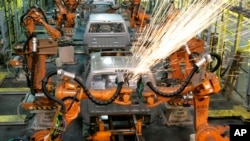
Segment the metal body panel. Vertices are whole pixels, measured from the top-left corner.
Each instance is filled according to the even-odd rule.
[[[123,75],[127,81],[126,84],[128,85],[134,89],[136,89],[137,85],[137,80],[133,78],[131,78],[132,74],[133,74],[138,71],[141,71],[143,77],[147,77],[154,85],[155,83],[154,77],[150,70],[150,68],[145,68],[142,70],[138,70],[135,63],[132,63],[131,56],[101,56],[102,53],[92,53],[91,56],[90,69],[88,68],[85,69],[90,70],[88,75],[86,77],[86,87],[88,88],[92,88],[105,89],[107,88],[116,86],[115,80],[118,74],[123,74]]]
[[[88,53],[90,49],[95,48],[95,49],[100,48],[124,48],[129,47],[131,43],[130,34],[126,25],[125,21],[120,14],[107,14],[101,13],[103,14],[91,14],[88,23],[87,21],[86,29],[84,34],[83,41],[86,47],[87,53]]]
[[[88,10],[85,9],[84,12],[85,21],[86,20],[88,19],[90,14],[95,13],[107,13],[107,12],[110,8],[111,7],[115,5],[115,1],[113,0],[89,0],[85,3],[88,3],[87,7],[90,7],[86,9]]]
[[[89,18],[89,22],[124,22],[124,20],[120,14],[111,14],[105,13],[101,13],[99,14],[91,14]]]

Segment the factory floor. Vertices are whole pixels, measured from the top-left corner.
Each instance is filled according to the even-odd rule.
[[[0,78],[0,141],[13,141],[10,139],[17,138],[26,138],[31,135],[30,131],[28,130],[29,124],[21,119],[18,115],[18,110],[20,115],[31,116],[29,112],[24,110],[19,104],[21,103],[25,95],[29,90],[26,86],[27,86],[25,78],[20,69],[7,68],[9,66],[0,66],[0,75],[1,73],[5,74],[5,77]],[[195,133],[193,122],[193,111],[192,107],[188,108],[187,109],[191,117],[189,117],[190,122],[176,123],[172,122],[171,124],[167,123],[169,112],[168,105],[163,104],[158,107],[154,109],[155,114],[154,120],[149,123],[144,125],[142,131],[142,135],[146,141],[190,141],[190,135]],[[239,97],[237,93],[233,93],[232,99],[228,101],[226,95],[221,94],[213,95],[211,97],[210,106],[210,110],[232,110],[236,106],[243,106],[243,100]],[[82,130],[84,125],[80,116],[79,119],[74,121],[65,134],[63,141],[82,141],[82,135],[84,134]],[[209,119],[209,123],[217,125],[242,124],[248,124],[245,119],[243,119],[239,116],[229,117],[231,116],[220,116],[220,112],[208,118]],[[85,62],[83,61],[85,56],[81,54],[76,54],[76,64],[67,65],[63,65],[61,68],[67,71],[78,73],[83,71]],[[76,36],[72,37],[76,40],[81,40],[84,29],[80,28],[76,30]],[[47,63],[47,70],[59,69],[53,64]]]
[[[0,81],[0,141],[11,141],[12,138],[21,138],[26,137],[30,134],[28,128],[29,124],[23,122],[20,118],[9,123],[5,122],[9,115],[17,117],[17,109],[20,113],[18,114],[30,116],[29,112],[26,111],[18,106],[21,102],[25,95],[28,90],[26,87],[26,81],[23,79],[18,79],[12,75],[10,75],[11,70],[6,70],[3,66],[0,72],[8,72],[4,79]],[[166,123],[167,116],[166,115],[167,113],[162,114],[162,111],[167,111],[166,104],[154,109],[157,112],[161,113],[161,114],[155,114],[155,120],[150,123],[143,126],[142,134],[145,140],[146,141],[190,141],[190,135],[195,133],[193,122],[193,109],[191,108],[188,109],[192,117],[192,121],[187,123],[181,124],[172,124],[170,125]],[[237,105],[243,105],[241,99],[237,97],[237,93],[229,102],[224,94],[211,95],[210,110],[228,110],[232,109]],[[82,135],[83,134],[82,127],[82,122],[80,118],[71,124],[73,125],[69,127],[68,131],[64,137],[64,141],[72,140],[77,141],[81,141]],[[228,117],[222,118],[209,118],[209,123],[217,125],[243,124],[249,124],[240,117]],[[73,66],[77,68],[73,70],[82,69],[82,68],[78,66]],[[68,65],[63,68],[68,70]],[[77,126],[72,126],[75,124]],[[72,65],[70,68],[72,69]]]

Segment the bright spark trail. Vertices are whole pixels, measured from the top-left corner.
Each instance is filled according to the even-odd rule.
[[[142,34],[139,36],[131,49],[133,55],[130,63],[136,63],[138,72],[133,75],[136,76],[141,73],[147,68],[151,68],[162,60],[166,58],[174,52],[181,48],[184,45],[191,39],[208,27],[217,20],[219,16],[221,16],[223,10],[228,7],[222,0],[217,0],[208,2],[207,0],[200,1],[195,3],[191,3],[187,8],[179,10],[174,9],[169,7],[164,0],[158,0],[158,4],[157,2],[156,5],[160,6],[156,8],[152,14],[152,17],[149,25],[145,29]]]

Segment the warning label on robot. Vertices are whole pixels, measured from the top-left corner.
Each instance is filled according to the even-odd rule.
[[[250,125],[230,125],[230,141],[249,141],[250,135]]]

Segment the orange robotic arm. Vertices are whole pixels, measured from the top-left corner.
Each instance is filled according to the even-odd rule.
[[[61,36],[61,32],[56,29],[47,23],[45,19],[43,18],[46,18],[42,10],[38,8],[33,8],[29,10],[25,16],[23,20],[23,22],[25,26],[28,31],[29,35],[31,35],[35,30],[35,26],[39,24],[41,24],[46,30],[51,37],[51,38],[56,39],[60,38]]]
[[[79,4],[78,0],[63,0],[63,1],[65,4],[68,11],[72,13],[75,12]]]
[[[99,105],[105,105],[113,102],[116,103],[115,101],[120,93],[125,93],[123,94],[131,93],[133,89],[123,88],[122,87],[123,82],[119,82],[117,88],[113,88],[106,90],[99,90],[101,91],[93,90],[87,90],[86,88],[79,78],[72,73],[61,70],[50,72],[44,77],[43,82],[43,92],[50,100],[54,101],[59,105],[54,118],[52,126],[50,130],[41,130],[37,132],[33,135],[32,139],[36,141],[49,141],[52,139],[56,141],[61,141],[61,135],[65,132],[66,128],[78,115],[80,111],[80,101],[83,99],[89,99],[95,103]],[[51,90],[49,90],[47,85],[49,78],[53,76],[53,75],[57,75],[61,76],[62,80],[61,82],[57,83],[55,94],[55,96],[50,94]]]
[[[203,56],[200,60],[194,59],[193,63],[193,67],[191,71],[190,70],[187,77],[181,72],[176,73],[182,74],[180,79],[185,81],[179,86],[175,86],[174,88],[170,87],[156,87],[151,84],[153,83],[147,82],[147,84],[153,92],[144,93],[144,97],[145,97],[149,106],[154,106],[158,104],[156,103],[163,102],[168,102],[171,100],[179,100],[175,98],[178,96],[187,94],[188,92],[192,92],[193,95],[192,102],[188,103],[194,105],[194,111],[195,115],[194,116],[195,120],[194,121],[194,125],[196,132],[196,141],[212,140],[217,141],[229,141],[229,136],[227,133],[230,127],[226,126],[213,126],[208,123],[208,113],[209,107],[210,95],[214,94],[218,94],[221,89],[219,80],[218,80],[217,76],[212,72],[216,70],[214,68],[211,72],[206,70],[207,64],[211,62],[212,58],[210,54],[206,54],[208,55]],[[153,97],[157,97],[157,99],[153,99]],[[199,52],[203,50],[197,50]],[[219,59],[217,63],[220,63]],[[188,60],[190,59],[185,58]],[[195,48],[198,49],[200,48]],[[175,66],[177,65],[172,65]],[[199,73],[198,71],[199,68]]]
[[[194,91],[194,95],[193,99],[194,103],[194,125],[196,132],[196,141],[212,140],[219,141],[230,141],[228,132],[229,130],[229,126],[225,126],[217,125],[219,126],[210,125],[208,122],[208,113],[209,109],[210,95],[213,94],[218,94],[218,93],[221,89],[220,84],[217,77],[214,73],[205,73],[205,76],[201,83],[195,87]]]
[[[141,0],[132,0],[132,1],[128,9],[130,14],[130,27],[133,28],[137,27],[141,28],[139,27],[144,27],[147,23],[148,20],[149,22],[150,17],[147,13],[146,15],[146,11],[140,6]]]
[[[63,4],[61,0],[54,0],[55,3],[58,8],[59,12],[58,14],[56,11],[55,16],[55,21],[57,26],[62,27],[62,26],[64,23],[62,22],[66,22],[66,19],[67,11]]]
[[[59,12],[56,16],[55,21],[56,19],[56,25],[60,27],[63,27],[70,28],[74,27],[75,23],[75,21],[76,13],[75,13],[77,6],[78,8],[79,2],[76,0],[54,0],[54,1],[57,6],[59,10]]]
[[[57,43],[55,40],[57,39],[61,37],[61,32],[47,23],[46,20],[45,14],[43,12],[40,8],[33,7],[26,13],[20,18],[28,32],[28,38],[25,44],[23,49],[24,59],[24,68],[28,76],[30,74],[30,78],[27,77],[28,85],[35,91],[40,92],[42,87],[41,85],[41,81],[45,75],[46,73],[46,68],[45,63],[48,55],[55,55],[57,52]],[[46,30],[50,36],[54,40],[46,39],[40,39],[38,40],[34,33],[35,33],[35,29],[36,25],[42,25]],[[27,69],[26,67],[25,65],[27,65]],[[34,93],[36,92],[31,92]]]

